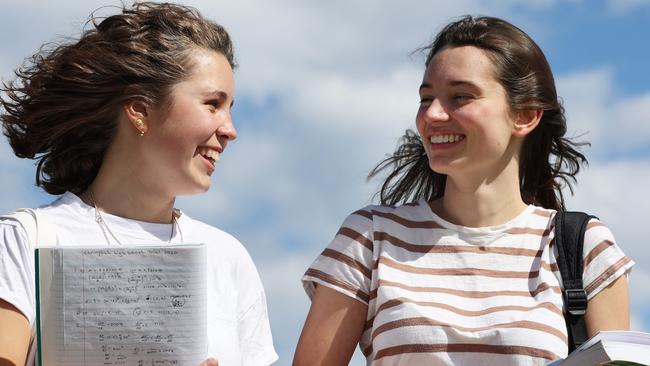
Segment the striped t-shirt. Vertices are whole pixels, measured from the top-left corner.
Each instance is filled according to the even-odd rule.
[[[368,305],[366,324],[359,345],[370,365],[543,365],[550,361],[567,355],[567,336],[563,310],[560,278],[553,241],[552,218],[555,211],[530,205],[518,216],[506,224],[491,227],[471,228],[452,224],[437,216],[425,200],[416,203],[397,207],[369,206],[348,216],[333,240],[305,273],[303,283],[309,296],[313,296],[316,284],[327,286]],[[595,218],[588,224],[584,246],[584,285],[590,299],[630,269],[634,264],[617,246],[610,230]]]

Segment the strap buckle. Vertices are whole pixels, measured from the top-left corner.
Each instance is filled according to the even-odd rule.
[[[580,316],[585,314],[587,307],[587,292],[583,289],[566,289],[563,294],[566,308],[569,314],[576,316]]]

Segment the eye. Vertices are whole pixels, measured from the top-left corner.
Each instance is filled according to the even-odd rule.
[[[472,95],[466,94],[457,94],[453,96],[452,99],[457,102],[463,102],[468,101],[474,98]]]
[[[467,103],[473,99],[474,99],[474,96],[470,94],[455,94],[450,98],[455,102],[453,103],[460,104]]]
[[[212,99],[205,102],[205,104],[209,106],[209,107],[214,110],[219,109],[222,103],[220,100],[216,99]]]
[[[420,103],[421,104],[426,104],[431,103],[432,99],[431,97],[422,97],[421,96],[419,104]]]

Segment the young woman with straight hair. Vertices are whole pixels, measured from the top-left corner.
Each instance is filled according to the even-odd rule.
[[[466,17],[445,26],[428,48],[423,80],[419,87],[420,103],[416,119],[417,134],[408,130],[396,152],[377,166],[369,176],[388,170],[389,174],[380,191],[381,205],[370,205],[349,215],[330,244],[305,273],[302,283],[313,302],[294,357],[294,365],[346,365],[358,343],[369,365],[541,365],[567,355],[567,330],[563,314],[562,283],[556,262],[553,216],[565,207],[560,187],[573,182],[585,158],[565,135],[567,128],[563,109],[557,96],[552,72],[542,51],[526,33],[508,22],[493,17]],[[589,336],[603,330],[629,328],[629,305],[626,275],[634,263],[622,253],[608,227],[594,218],[588,225],[584,242],[584,284],[588,298],[586,323]]]

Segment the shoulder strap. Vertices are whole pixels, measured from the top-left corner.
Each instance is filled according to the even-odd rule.
[[[35,249],[40,246],[56,244],[56,231],[54,226],[41,215],[38,215],[35,210],[27,208],[21,208],[12,213],[2,216],[2,218],[12,219],[20,223],[23,227],[26,233],[29,244],[31,250]]]
[[[561,274],[563,285],[563,298],[566,309],[565,317],[569,339],[569,353],[587,340],[587,334],[584,314],[587,308],[587,295],[582,281],[583,269],[583,254],[584,236],[589,219],[596,218],[583,212],[567,212],[557,211],[555,218],[555,234],[554,239],[557,250],[557,263]]]

